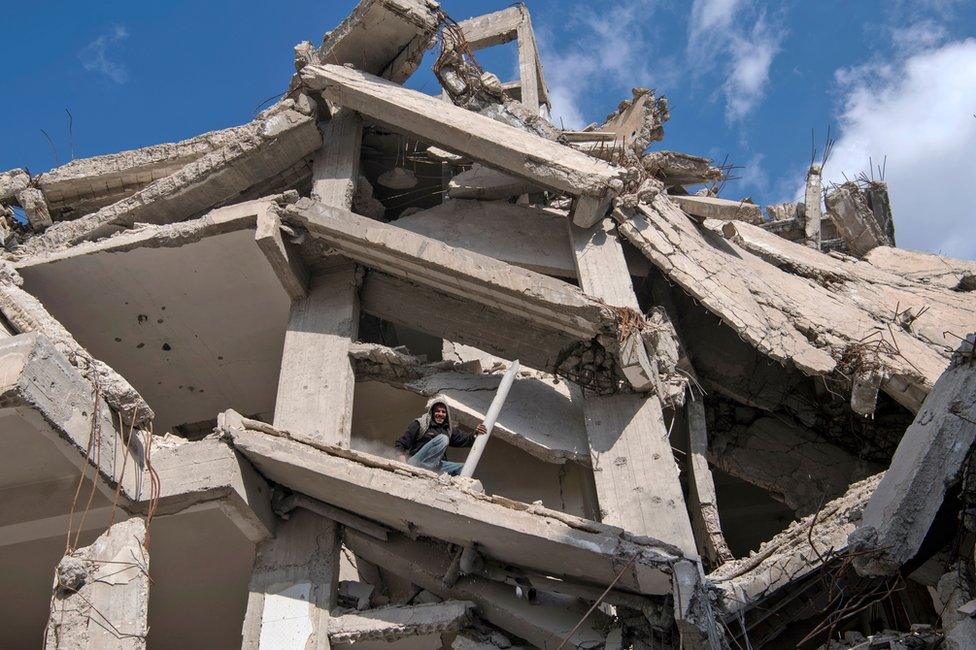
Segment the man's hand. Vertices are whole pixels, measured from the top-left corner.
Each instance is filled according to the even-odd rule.
[[[487,431],[483,423],[481,423],[476,427],[475,431],[475,435],[478,436],[487,434]]]
[[[400,462],[405,463],[409,462],[408,461],[408,456],[407,454],[402,452],[398,452],[397,454],[397,458]]]

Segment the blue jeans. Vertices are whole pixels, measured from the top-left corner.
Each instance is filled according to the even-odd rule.
[[[417,452],[408,459],[407,463],[413,466],[420,467],[439,473],[446,473],[452,476],[458,476],[463,466],[463,463],[442,460],[449,445],[449,437],[443,433],[434,437],[420,448]]]

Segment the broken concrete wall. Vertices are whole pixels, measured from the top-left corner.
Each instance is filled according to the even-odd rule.
[[[149,553],[145,547],[146,527],[142,519],[134,518],[111,527],[90,546],[75,550],[64,557],[56,568],[49,623],[45,635],[45,648],[50,650],[79,648],[133,650],[146,648],[149,593]]]

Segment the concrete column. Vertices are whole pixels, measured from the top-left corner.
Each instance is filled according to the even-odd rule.
[[[338,573],[339,547],[338,528],[335,522],[298,508],[286,522],[280,524],[275,538],[259,544],[249,587],[249,595],[243,630],[242,649],[283,650],[293,648],[322,650],[330,647],[328,633],[329,611],[334,605]]]
[[[146,528],[143,519],[134,518],[112,526],[91,545],[77,550],[65,556],[57,566],[51,603],[50,616],[45,634],[45,649],[144,650],[148,633],[149,555],[144,547]]]
[[[347,209],[351,207],[359,172],[363,122],[360,116],[349,109],[342,108],[334,114],[329,121],[319,125],[322,133],[323,144],[313,160],[311,197],[315,200],[330,205]]]
[[[611,396],[583,396],[583,409],[598,500],[603,522],[624,528],[633,534],[650,536],[675,545],[692,557],[697,557],[696,546],[658,395],[619,394]],[[569,225],[581,288],[588,294],[612,305],[639,309],[619,240],[612,221],[608,219],[587,230]]]
[[[307,434],[326,444],[337,444],[349,447],[355,379],[349,356],[350,343],[358,335],[359,305],[357,291],[359,278],[355,265],[349,263],[312,276],[308,297],[293,303],[283,350],[273,425],[279,429]]]
[[[534,114],[538,114],[540,104],[539,99],[539,82],[537,62],[538,58],[535,41],[528,12],[525,8],[521,8],[522,20],[517,29],[519,64],[519,72],[521,84],[521,103]]]
[[[713,478],[707,462],[708,441],[704,407],[702,401],[688,398],[685,406],[688,436],[688,482],[689,504],[692,526],[702,553],[714,568],[734,558],[724,538],[717,506],[717,499]]]
[[[822,184],[821,169],[820,165],[815,163],[809,169],[806,180],[805,197],[805,216],[804,237],[806,246],[819,250],[821,241],[821,225],[822,215],[821,204]]]

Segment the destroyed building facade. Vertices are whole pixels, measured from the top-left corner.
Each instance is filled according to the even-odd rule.
[[[0,646],[66,648],[511,648],[975,648],[976,617],[976,263],[898,249],[885,183],[869,178],[825,187],[822,161],[809,167],[803,202],[764,207],[719,194],[729,169],[699,156],[661,149],[669,103],[650,89],[637,88],[602,123],[569,132],[549,123],[549,93],[528,9],[521,4],[456,23],[433,0],[363,0],[320,43],[295,46],[295,73],[284,97],[249,123],[176,143],[79,160],[37,175],[19,168],[0,174],[4,254],[0,283],[0,375],[3,387],[0,524]],[[472,478],[443,476],[396,460],[392,443],[437,394],[466,431],[483,422],[516,359],[521,364]],[[477,50],[510,41],[517,45],[519,79],[504,82],[478,65]],[[432,49],[442,92],[434,97],[402,86]]]

